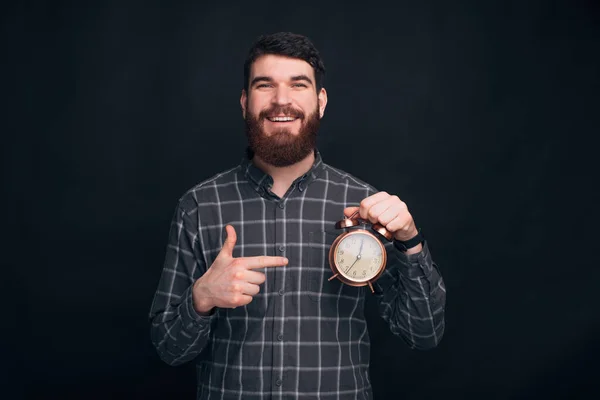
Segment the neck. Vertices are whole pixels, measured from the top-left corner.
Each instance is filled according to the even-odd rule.
[[[272,191],[280,197],[284,195],[295,180],[310,170],[315,160],[314,151],[311,151],[307,157],[297,163],[284,167],[277,167],[267,163],[255,154],[252,161],[255,165],[273,178],[273,186]]]

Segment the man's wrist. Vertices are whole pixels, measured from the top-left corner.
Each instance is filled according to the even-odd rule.
[[[208,297],[201,296],[197,293],[201,290],[196,283],[194,286],[192,293],[192,296],[194,308],[197,313],[202,316],[207,316],[211,314],[214,308],[214,306]]]
[[[402,242],[407,241],[413,238],[419,234],[419,230],[415,227],[410,233],[406,233],[402,234],[404,232],[398,231],[394,234],[394,239],[397,241]]]

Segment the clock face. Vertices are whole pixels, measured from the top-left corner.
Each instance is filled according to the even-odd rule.
[[[365,282],[370,280],[376,276],[380,270],[384,261],[383,247],[379,241],[370,234],[357,232],[352,234],[347,235],[341,239],[336,247],[334,257],[335,263],[341,275],[352,281],[359,282]]]

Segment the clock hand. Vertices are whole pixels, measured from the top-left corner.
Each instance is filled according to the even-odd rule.
[[[361,259],[361,256],[364,240],[363,238],[361,241],[360,249],[359,247],[359,252],[355,261],[354,262],[345,272],[348,273],[351,268],[355,265],[357,261]]]
[[[353,264],[344,272],[348,273],[348,272],[356,263],[359,259],[359,257],[357,257]]]

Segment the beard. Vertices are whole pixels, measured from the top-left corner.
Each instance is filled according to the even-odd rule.
[[[305,159],[316,147],[317,132],[320,124],[319,105],[308,117],[301,111],[289,106],[275,106],[260,112],[258,117],[248,112],[245,119],[246,133],[248,140],[248,155],[250,159],[255,155],[269,164],[278,167],[286,167]],[[264,128],[264,122],[268,115],[284,115],[300,119],[301,125],[298,134],[294,134],[287,128],[281,128],[272,132],[270,136],[266,135]]]

